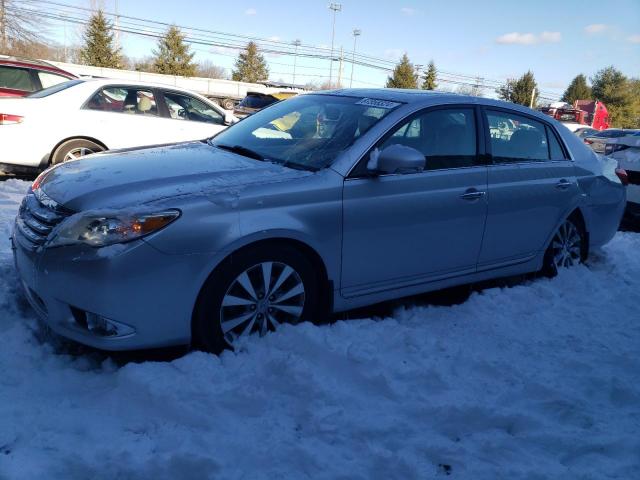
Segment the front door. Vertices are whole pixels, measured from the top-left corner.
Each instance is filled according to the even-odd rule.
[[[421,171],[375,176],[366,175],[366,157],[345,182],[343,200],[343,227],[342,294],[347,297],[411,285],[455,275],[475,272],[486,216],[487,167],[479,163],[479,148],[483,139],[477,135],[477,113],[475,108],[465,106],[427,110],[403,122],[376,146],[381,150],[390,145],[398,143],[417,149],[425,155],[425,169]]]

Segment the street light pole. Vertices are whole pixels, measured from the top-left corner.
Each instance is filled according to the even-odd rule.
[[[353,78],[355,63],[355,59],[356,45],[357,37],[361,35],[361,33],[362,33],[360,29],[355,29],[353,30],[354,42],[352,56],[352,66],[350,80],[350,86],[348,87],[352,88]]]
[[[332,35],[331,48],[330,68],[329,83],[331,89],[332,79],[333,59],[334,49],[335,27],[336,13],[341,11],[342,5],[338,3],[330,3],[329,9],[333,11]]]
[[[292,43],[295,47],[294,59],[293,72],[293,79],[292,83],[295,84],[296,75],[296,71],[297,55],[298,48],[301,44],[301,40],[297,39]]]

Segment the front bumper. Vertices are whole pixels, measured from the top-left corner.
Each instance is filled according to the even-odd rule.
[[[198,255],[168,255],[160,252],[142,240],[100,249],[83,246],[62,247],[33,251],[28,248],[20,234],[14,230],[12,244],[16,268],[28,300],[41,318],[53,331],[72,340],[104,350],[133,350],[187,344],[191,342],[191,317],[194,305],[201,286],[201,272],[204,259]],[[105,335],[104,331],[90,328],[97,318],[113,320],[121,327],[117,334]]]

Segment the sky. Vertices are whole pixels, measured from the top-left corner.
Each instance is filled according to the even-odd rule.
[[[396,61],[405,51],[413,63],[426,65],[432,59],[440,70],[502,80],[523,75],[528,69],[533,70],[541,90],[561,94],[573,77],[580,73],[590,76],[603,67],[613,65],[629,76],[640,77],[640,0],[544,0],[525,2],[515,0],[477,1],[380,1],[342,0],[342,11],[336,14],[335,47],[352,51],[354,38],[352,32],[355,27],[363,31],[357,41],[357,52]],[[102,3],[106,11],[115,11],[115,2],[120,14],[188,26],[291,42],[299,38],[304,44],[328,47],[331,43],[332,13],[326,0],[280,0],[276,2],[264,0],[237,0],[232,2],[185,0],[56,0],[63,3],[86,7]],[[329,61],[297,58],[297,83],[326,81],[329,74]],[[194,47],[197,60],[207,60],[231,70],[237,52],[199,45]],[[131,57],[150,56],[156,41],[126,34],[121,39],[124,53]],[[272,80],[292,81],[293,57],[268,55]],[[354,73],[354,86],[383,86],[388,73],[356,65]],[[57,41],[79,42],[81,33],[79,27],[68,26],[65,32],[53,25],[48,29]],[[343,79],[348,81],[352,65],[345,63]],[[457,85],[442,83],[443,87],[455,89]],[[334,64],[334,76],[339,67]]]

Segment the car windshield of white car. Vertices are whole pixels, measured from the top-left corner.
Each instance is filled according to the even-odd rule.
[[[337,156],[390,112],[402,103],[382,100],[331,95],[319,95],[307,94],[279,102],[245,119],[219,134],[209,142],[213,145],[228,149],[231,146],[241,146],[255,153],[255,157],[297,168],[316,170],[326,167],[334,161]]]

